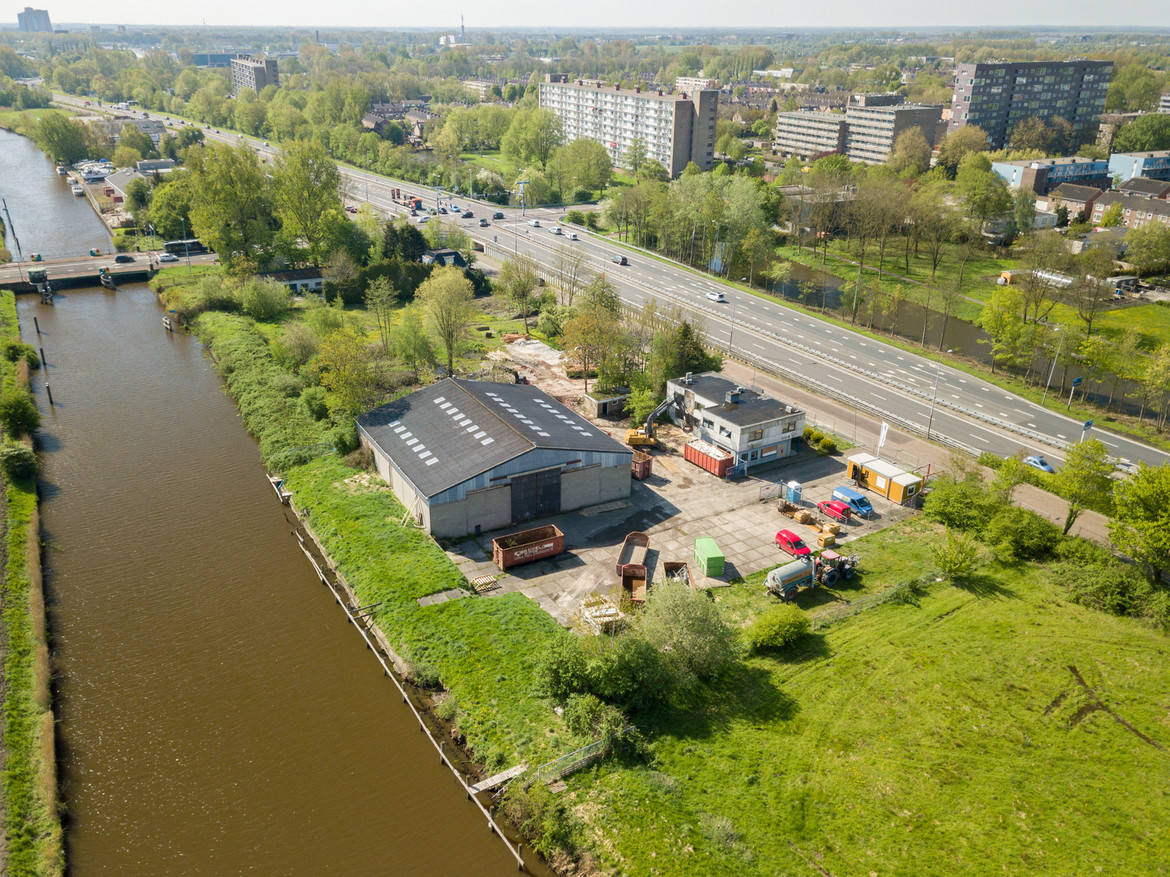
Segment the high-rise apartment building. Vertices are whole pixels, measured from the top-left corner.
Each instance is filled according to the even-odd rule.
[[[914,128],[920,129],[927,144],[933,147],[942,107],[916,104],[892,104],[888,101],[874,100],[872,95],[855,95],[850,101],[845,114],[846,130],[844,154],[852,161],[878,165],[888,161],[898,138],[904,133]]]
[[[814,160],[825,155],[843,152],[846,134],[846,117],[839,113],[808,111],[778,112],[773,133],[773,150],[781,155],[797,157],[802,160]]]
[[[546,74],[546,81],[540,85],[539,105],[560,117],[567,142],[585,137],[600,141],[608,150],[615,166],[625,167],[630,148],[635,141],[642,141],[647,158],[660,162],[673,179],[692,161],[702,170],[710,170],[713,164],[718,91],[666,94],[659,90],[624,89],[570,80],[562,74]]]
[[[24,12],[18,12],[18,30],[25,32],[52,32],[53,30],[47,10],[25,7]]]
[[[273,59],[257,60],[247,55],[241,55],[231,59],[231,69],[234,86],[236,94],[245,89],[249,89],[259,93],[268,85],[279,86],[277,61]]]
[[[1161,94],[1157,112],[1168,114],[1170,114],[1170,91]]]
[[[1113,65],[1111,61],[1074,60],[1065,62],[975,63],[960,64],[956,67],[951,119],[948,128],[948,134],[966,125],[975,125],[986,131],[993,149],[1006,147],[1012,129],[1022,120],[1033,116],[1045,121],[1061,116],[1072,124],[1081,142],[1091,142],[1102,114]]]

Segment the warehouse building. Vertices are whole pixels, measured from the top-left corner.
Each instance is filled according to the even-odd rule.
[[[455,537],[494,529],[630,496],[632,450],[533,386],[446,379],[367,413],[357,420],[361,443],[371,449],[379,473],[421,527],[436,537]]]

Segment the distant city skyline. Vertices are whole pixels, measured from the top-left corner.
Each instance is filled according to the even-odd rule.
[[[1016,0],[988,0],[978,3],[939,2],[875,3],[864,0],[842,0],[831,5],[783,8],[765,0],[748,0],[725,7],[715,16],[709,4],[691,0],[670,4],[668,16],[656,5],[633,7],[620,0],[597,0],[588,4],[551,3],[535,0],[512,0],[486,10],[483,6],[451,7],[448,22],[429,5],[397,4],[381,8],[353,0],[342,0],[325,6],[305,0],[243,4],[221,0],[207,0],[200,4],[145,6],[120,0],[99,4],[71,0],[44,4],[58,28],[72,24],[225,26],[347,28],[458,30],[461,11],[470,32],[521,27],[611,29],[629,27],[664,33],[693,28],[758,28],[762,29],[827,28],[898,30],[929,27],[1098,27],[1110,32],[1135,27],[1170,28],[1170,4],[1158,4],[1145,0],[1119,0],[1108,4],[1087,0],[1020,2]],[[13,4],[5,18],[14,23],[21,8]]]

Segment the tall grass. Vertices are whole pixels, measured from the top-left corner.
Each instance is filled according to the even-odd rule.
[[[5,483],[5,553],[1,596],[5,649],[3,672],[3,742],[5,761],[0,786],[4,799],[5,873],[11,875],[54,875],[64,873],[62,832],[57,810],[53,717],[50,707],[49,666],[40,571],[39,528],[35,483],[30,480]],[[0,293],[0,340],[19,340],[19,328],[13,293]],[[0,358],[2,392],[9,392],[27,381],[27,371],[18,374],[12,363]]]

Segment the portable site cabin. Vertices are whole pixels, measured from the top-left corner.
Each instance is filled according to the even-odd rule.
[[[860,486],[877,493],[895,503],[906,504],[921,492],[923,484],[923,476],[917,473],[909,472],[867,453],[860,453],[848,458],[847,476],[857,482]]]

